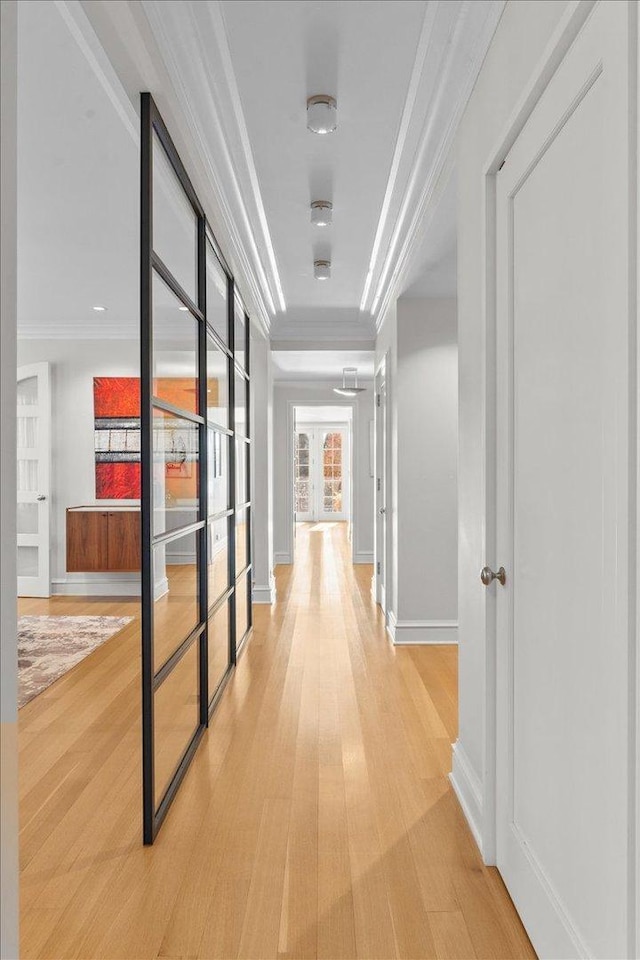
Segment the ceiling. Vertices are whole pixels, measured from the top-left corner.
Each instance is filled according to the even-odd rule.
[[[504,5],[502,0],[266,0],[143,0],[143,7],[181,104],[216,175],[251,258],[273,341],[371,341],[390,300],[411,287],[411,295],[443,296],[455,294],[455,207],[452,198],[453,145],[457,126]],[[317,136],[306,130],[306,98],[321,92],[337,97],[338,129],[329,136]],[[323,229],[310,226],[309,205],[313,199],[333,201],[334,225]],[[320,283],[313,278],[313,259],[331,259],[332,279]],[[427,237],[432,223],[436,232],[431,243]]]
[[[299,381],[307,379],[341,382],[343,367],[357,367],[359,380],[372,379],[374,374],[374,351],[346,351],[337,349],[329,350],[282,350],[274,349],[272,353],[274,381]]]
[[[274,343],[309,355],[305,361],[288,348],[276,362],[278,375],[334,377],[352,361],[331,350],[369,350],[387,305],[396,296],[452,296],[455,292],[455,172],[451,154],[456,127],[501,11],[503,0],[242,0],[146,0],[131,7],[147,20],[173,85],[193,150],[206,161],[212,196],[220,197],[233,261],[244,265],[244,295]],[[22,336],[136,337],[138,328],[138,119],[80,7],[67,0],[19,3],[19,326]],[[306,97],[319,92],[334,94],[338,102],[338,130],[325,138],[306,130]],[[324,230],[310,225],[309,206],[312,199],[330,199],[334,205],[334,224]],[[332,260],[332,278],[325,283],[313,279],[313,258]],[[107,312],[94,313],[93,305],[106,305]]]
[[[139,235],[138,221],[139,155],[136,121],[127,122],[113,104],[95,69],[72,34],[63,15],[64,7],[44,0],[18,4],[18,324],[21,335],[64,336],[138,335]],[[107,306],[107,312],[93,312],[93,305]]]

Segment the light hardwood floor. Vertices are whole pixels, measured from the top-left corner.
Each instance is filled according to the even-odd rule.
[[[393,648],[386,637],[382,617],[370,599],[371,567],[350,565],[344,524],[306,524],[299,530],[296,565],[278,568],[278,602],[273,608],[255,607],[255,631],[221,702],[180,793],[153,848],[142,848],[140,821],[139,624],[136,603],[63,599],[21,602],[21,613],[134,613],[137,620],[21,711],[22,957],[27,958],[130,958],[330,958],[522,958],[535,956],[497,872],[484,867],[447,780],[456,725],[456,651],[454,647]]]

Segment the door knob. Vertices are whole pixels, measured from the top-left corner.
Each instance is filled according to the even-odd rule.
[[[480,576],[481,581],[485,586],[489,586],[494,579],[499,581],[504,587],[506,580],[506,572],[503,566],[500,567],[497,573],[492,571],[490,567],[486,566],[482,570]]]
[[[386,513],[386,509],[385,507],[381,507],[380,509],[379,507],[379,513],[382,515]]]
[[[44,501],[46,500],[46,496],[41,494],[36,497],[37,501]]]

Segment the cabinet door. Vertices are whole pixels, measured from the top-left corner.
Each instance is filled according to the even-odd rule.
[[[98,572],[107,569],[107,538],[106,534],[108,517],[106,512],[98,511],[68,511],[67,516],[67,572]]]
[[[106,569],[113,571],[138,571],[140,567],[140,514],[136,512],[110,512],[108,516],[107,538],[108,544],[107,552],[108,556],[108,563]]]

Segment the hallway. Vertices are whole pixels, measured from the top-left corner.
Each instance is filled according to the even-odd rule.
[[[345,524],[299,524],[295,567],[278,567],[278,601],[275,607],[256,606],[254,632],[154,848],[140,845],[139,712],[139,639],[136,621],[21,711],[22,851],[22,956],[48,958],[307,958],[515,958],[535,956],[496,870],[485,868],[448,783],[451,744],[456,734],[456,649],[452,647],[391,647],[370,594],[371,566],[351,566]],[[132,604],[62,599],[36,602],[56,613],[131,611]]]

